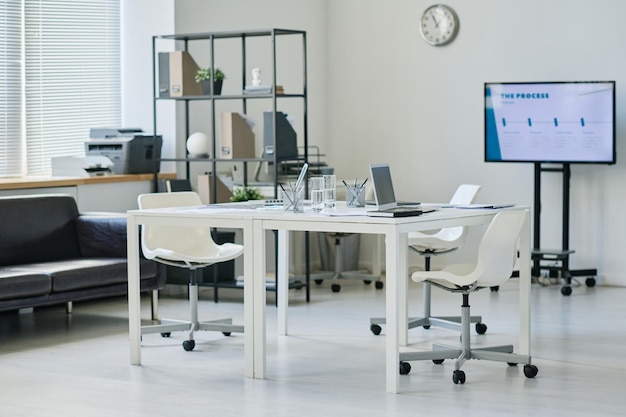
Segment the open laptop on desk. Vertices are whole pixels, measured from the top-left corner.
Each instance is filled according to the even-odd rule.
[[[368,216],[381,217],[398,217],[417,216],[431,210],[423,210],[418,207],[419,203],[411,205],[400,205],[396,199],[391,176],[389,163],[381,163],[379,164],[370,164],[370,175],[374,192],[377,210],[366,211]]]

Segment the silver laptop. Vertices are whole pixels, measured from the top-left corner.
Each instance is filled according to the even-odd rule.
[[[416,206],[420,203],[414,203],[410,205],[400,205],[396,199],[391,176],[390,167],[388,163],[381,163],[379,164],[370,164],[370,175],[372,182],[377,209],[378,210],[368,211],[368,215],[376,215],[392,217],[418,215],[423,212]]]

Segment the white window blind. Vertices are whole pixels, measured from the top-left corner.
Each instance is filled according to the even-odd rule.
[[[84,141],[89,137],[89,127],[119,126],[121,121],[120,42],[120,14],[119,0],[24,0],[24,12],[25,81],[26,145],[27,175],[47,175],[51,173],[51,158],[59,156],[84,156]]]
[[[21,73],[22,67],[20,63],[21,57],[22,0],[5,0],[0,2],[0,177],[18,174],[22,163],[22,130],[21,126],[22,122],[21,113],[22,109],[21,90]]]

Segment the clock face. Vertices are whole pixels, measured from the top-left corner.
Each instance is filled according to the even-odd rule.
[[[422,16],[420,24],[420,32],[425,41],[432,45],[438,46],[450,43],[455,37],[458,31],[458,19],[456,13],[448,6],[438,4],[431,6],[425,10]]]

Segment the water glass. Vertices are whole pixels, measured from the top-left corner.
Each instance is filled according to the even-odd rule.
[[[313,212],[317,213],[321,212],[324,208],[324,190],[322,189],[317,189],[315,190],[311,190],[311,205]]]
[[[336,204],[336,175],[323,175],[324,187],[324,204],[325,208],[330,209],[335,208]]]

